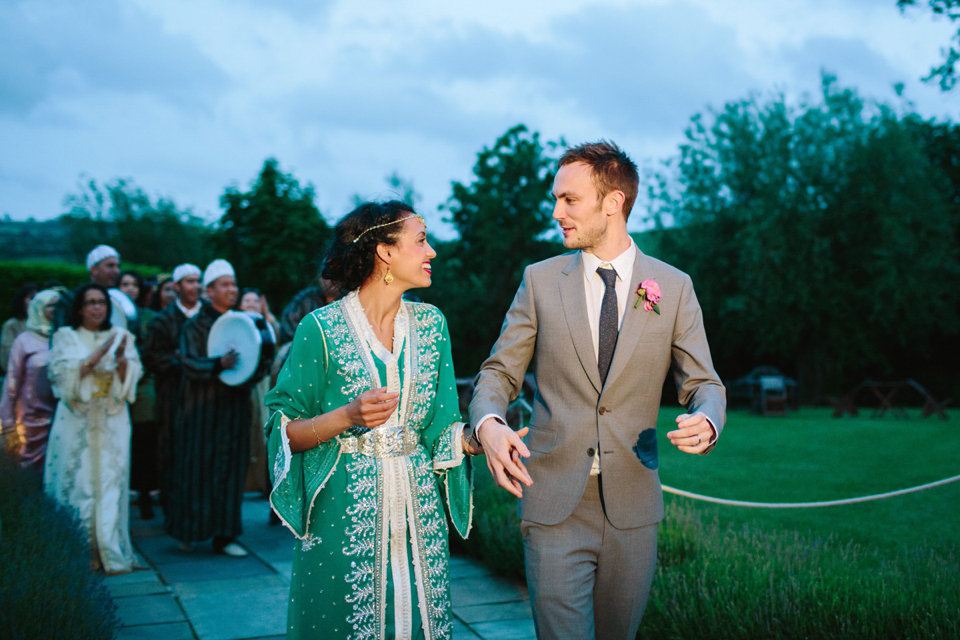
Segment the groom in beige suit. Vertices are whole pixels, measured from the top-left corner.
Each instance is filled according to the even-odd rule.
[[[563,640],[596,638],[634,640],[655,573],[657,524],[664,517],[655,428],[664,380],[671,370],[686,413],[677,418],[677,428],[665,434],[672,445],[689,454],[706,454],[714,445],[725,422],[725,390],[713,367],[700,310],[689,275],[640,252],[627,232],[627,220],[638,192],[637,166],[614,144],[601,141],[570,149],[561,157],[553,188],[554,214],[570,252],[529,266],[506,317],[500,337],[478,375],[470,412],[471,424],[486,453],[488,466],[498,484],[518,497],[527,576],[538,638]],[[530,429],[513,432],[503,421],[507,404],[516,397],[531,362],[538,386]]]

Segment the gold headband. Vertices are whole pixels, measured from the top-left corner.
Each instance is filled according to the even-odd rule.
[[[425,219],[420,214],[412,214],[393,221],[373,226],[360,233],[351,243],[356,243],[365,234],[376,229],[395,224],[400,223],[413,218],[417,218],[426,227]]]

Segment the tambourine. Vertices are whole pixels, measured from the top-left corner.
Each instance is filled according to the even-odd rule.
[[[234,349],[238,356],[236,365],[230,369],[224,369],[219,374],[220,381],[229,386],[239,386],[248,381],[256,371],[260,360],[262,341],[262,336],[253,318],[246,312],[234,311],[227,311],[214,322],[209,333],[207,343],[207,357],[219,357]]]

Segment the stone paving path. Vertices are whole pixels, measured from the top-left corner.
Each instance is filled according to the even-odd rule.
[[[135,520],[136,506],[131,506],[131,527],[135,546],[151,568],[104,579],[115,600],[123,626],[119,640],[149,639],[166,640],[227,640],[283,637],[295,539],[284,527],[267,525],[269,507],[265,500],[249,495],[243,503],[244,532],[238,541],[252,553],[247,558],[234,558],[214,554],[209,543],[195,545],[192,553],[178,551],[176,541],[162,533],[162,512],[152,521]],[[451,576],[455,640],[534,640],[535,636],[526,587],[523,583],[494,576],[480,563],[472,558],[456,556],[451,559]]]

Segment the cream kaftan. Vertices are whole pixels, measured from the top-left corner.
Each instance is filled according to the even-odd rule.
[[[49,373],[54,392],[59,399],[50,433],[44,475],[45,491],[62,504],[73,508],[90,534],[92,545],[105,571],[115,572],[133,569],[135,558],[129,534],[129,477],[131,424],[127,405],[135,399],[137,383],[142,373],[133,335],[121,328],[92,332],[82,328],[61,327],[54,335],[49,367]],[[122,382],[117,373],[113,345],[90,375],[80,378],[80,364],[107,340],[118,346],[125,334],[127,338],[125,353],[127,361],[126,377]]]

